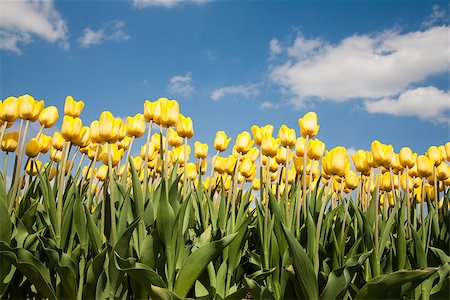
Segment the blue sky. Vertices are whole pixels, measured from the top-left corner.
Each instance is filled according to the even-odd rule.
[[[127,1],[49,1],[37,3],[0,0],[0,98],[28,93],[62,109],[65,97],[69,94],[86,102],[81,119],[88,124],[106,109],[121,117],[143,112],[143,101],[166,97],[179,100],[182,113],[193,118],[195,131],[194,140],[212,143],[216,131],[224,130],[232,137],[254,125],[273,124],[277,130],[283,123],[298,130],[297,119],[310,110],[317,112],[321,128],[318,136],[329,148],[339,145],[354,149],[369,149],[373,139],[394,145],[395,151],[406,145],[421,153],[431,145],[440,145],[450,140],[449,49],[448,1],[206,1],[143,0]]]

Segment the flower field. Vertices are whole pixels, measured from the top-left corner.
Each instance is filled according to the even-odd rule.
[[[293,129],[283,125],[277,132],[272,125],[254,126],[232,138],[222,131],[217,132],[212,146],[195,140],[192,119],[181,114],[178,102],[164,98],[144,103],[142,112],[123,120],[106,111],[88,126],[81,119],[84,102],[66,97],[63,117],[55,106],[48,106],[29,95],[7,98],[0,102],[0,137],[3,161],[0,179],[0,294],[2,299],[244,299],[450,299],[450,270],[449,229],[450,144],[430,146],[425,154],[417,154],[407,147],[394,151],[392,146],[374,140],[370,148],[350,155],[344,147],[328,149],[320,137],[319,117],[311,111],[298,120],[299,127]],[[40,125],[39,133],[30,137],[29,129],[32,122]],[[51,129],[61,116],[61,131]]]

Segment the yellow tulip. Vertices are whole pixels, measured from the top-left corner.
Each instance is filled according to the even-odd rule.
[[[306,139],[302,137],[301,137],[297,139],[295,145],[295,152],[298,157],[303,156],[304,156],[306,141]]]
[[[172,147],[179,147],[183,142],[183,138],[179,137],[177,133],[173,128],[169,127],[167,130],[167,132],[168,144]]]
[[[0,115],[0,119],[4,121],[10,122],[14,122],[19,116],[19,100],[15,97],[7,97],[3,102],[2,108],[3,108]]]
[[[391,191],[392,188],[391,181],[390,173],[388,172],[384,172],[386,173],[382,174],[380,182],[380,189],[384,191]]]
[[[202,174],[202,175],[206,174],[207,167],[208,163],[207,165],[207,160],[201,160],[201,162],[199,161],[195,163],[197,169],[197,173]]]
[[[64,116],[61,130],[61,134],[64,139],[71,142],[79,138],[79,133],[81,132],[82,128],[82,123],[81,119],[77,117],[72,117],[68,115]]]
[[[140,156],[141,158],[145,160],[146,156],[147,156],[148,161],[152,160],[152,158],[156,157],[156,156],[158,152],[154,150],[156,150],[156,149],[153,143],[149,143],[148,146],[148,153],[146,153],[147,147],[147,145],[145,144],[141,147]]]
[[[40,152],[44,154],[45,153],[47,153],[50,149],[52,145],[52,138],[49,136],[42,134],[41,134],[39,138],[39,143],[41,148]]]
[[[97,177],[100,181],[104,182],[106,180],[108,173],[108,166],[104,165],[103,165],[99,167],[97,173]]]
[[[103,143],[113,143],[118,140],[118,135],[123,125],[123,122],[119,119],[114,118],[114,117],[111,112],[107,111],[105,111],[101,113],[99,120],[99,133],[100,141]]]
[[[156,101],[153,118],[155,123],[164,127],[176,126],[179,116],[179,106],[177,100],[169,100],[166,98],[160,98]]]
[[[102,140],[100,140],[99,126],[99,122],[98,120],[94,120],[90,125],[90,137],[92,142],[94,143],[98,143]]]
[[[49,170],[49,162],[48,162],[44,164],[44,170],[48,170],[48,177],[49,181],[52,181],[53,179],[56,175],[56,170],[54,166],[51,166]]]
[[[441,151],[436,146],[432,146],[430,147],[429,147],[426,153],[426,156],[429,158],[433,165],[438,166],[444,159],[441,154]]]
[[[189,117],[187,118],[180,114],[179,113],[178,118],[176,125],[175,123],[178,136],[183,137],[181,138],[186,138],[191,139],[194,134],[192,119]]]
[[[290,168],[288,172],[288,183],[291,184],[294,180],[296,176],[296,172],[295,168]],[[284,168],[282,174],[282,181],[285,182],[286,180],[286,168]]]
[[[408,174],[412,177],[418,177],[418,173],[417,166],[415,163],[414,166],[409,169]]]
[[[39,115],[39,120],[40,124],[44,126],[45,128],[49,128],[52,127],[57,120],[59,116],[58,113],[58,109],[54,106],[51,106],[44,108]]]
[[[358,185],[359,179],[356,173],[352,171],[350,171],[345,174],[345,187],[351,190],[354,190]]]
[[[423,178],[428,177],[433,173],[433,163],[428,157],[424,155],[420,155],[419,157],[418,155],[416,162],[418,175]]]
[[[251,159],[247,158],[245,158],[241,164],[239,166],[239,170],[241,174],[245,177],[250,177],[256,170],[256,168]]]
[[[17,131],[13,132],[11,132],[4,135],[2,140],[1,143],[1,147],[2,151],[9,152],[14,152],[17,148],[19,135]]]
[[[262,154],[269,157],[273,157],[277,155],[279,146],[280,143],[278,139],[273,138],[272,136],[267,133],[262,137],[261,148]]]
[[[255,125],[252,126],[251,129],[252,134],[256,145],[259,146],[261,146],[262,139],[264,135],[264,134],[268,133],[271,137],[273,133],[273,129],[274,129],[272,125],[269,124],[262,127],[261,128]]]
[[[42,168],[42,162],[40,161],[29,160],[25,168],[25,172],[26,171],[28,175],[33,176],[37,175],[39,170]]]
[[[353,156],[352,154],[352,158],[356,171],[361,173],[365,175],[368,175],[370,171],[370,165],[368,164],[367,157],[367,152],[363,150],[358,150]]]
[[[143,159],[139,156],[137,156],[132,159],[133,165],[137,172],[139,172],[141,170],[143,163]]]
[[[285,147],[293,148],[296,142],[296,135],[295,130],[290,128],[285,125],[282,125],[278,133],[278,137],[282,146]]]
[[[254,142],[252,141],[250,133],[246,131],[245,131],[237,135],[236,142],[236,150],[240,153],[244,155],[249,151],[252,146]]]
[[[447,142],[444,147],[445,147],[446,156],[446,160],[449,161],[450,161],[450,142]]]
[[[64,108],[64,114],[75,118],[80,116],[82,111],[84,107],[84,102],[80,100],[81,101],[75,101],[73,97],[69,95],[69,96],[66,97]]]
[[[190,180],[195,180],[197,177],[197,171],[196,167],[194,163],[187,163],[186,168],[186,178]]]
[[[344,176],[348,167],[348,160],[346,148],[339,146],[332,149],[326,152],[324,159],[322,159],[323,168],[326,174],[333,175]]]
[[[303,172],[303,157],[301,156],[299,157],[294,157],[293,161],[294,163],[294,167],[296,171],[298,174],[302,174]],[[307,162],[309,161],[307,158]]]
[[[392,209],[395,205],[394,198],[392,194],[393,193],[388,193],[386,194],[387,196],[389,205]],[[380,197],[380,206],[382,206],[384,207],[385,198],[386,198],[385,194],[383,194]]]
[[[91,168],[87,166],[84,166],[82,169],[82,177],[85,178],[87,179],[85,180],[89,180],[92,176],[95,173],[96,169]]]
[[[112,167],[114,167],[119,163],[122,158],[124,151],[123,149],[119,149],[117,145],[115,144],[107,144],[103,146],[99,155],[99,159],[102,161],[104,165],[108,165],[108,159],[109,161],[108,153],[110,153],[111,157],[111,161]]]
[[[162,152],[166,151],[165,150],[166,138],[163,134],[162,137],[162,142],[161,139],[161,135],[157,133],[154,133],[151,137],[151,142],[154,146],[156,151],[157,149],[158,153],[161,149],[161,142],[162,144]]]
[[[194,148],[195,156],[200,159],[205,159],[208,153],[208,146],[206,143],[204,144],[197,141],[196,141],[194,145]]]
[[[254,162],[256,161],[259,156],[259,154],[260,152],[258,148],[254,147],[253,147],[243,156],[242,156],[241,160],[246,159],[244,158],[249,158]]]
[[[39,118],[40,114],[44,108],[44,101],[42,100],[40,101],[35,101],[33,105],[33,108],[32,113],[29,119],[32,122],[34,122]]]
[[[87,126],[83,126],[78,134],[78,135],[73,141],[74,146],[85,147],[90,144],[90,128]]]
[[[313,139],[309,141],[308,146],[308,157],[311,159],[320,160],[321,156],[322,157],[325,150],[325,144],[321,141],[318,139]]]
[[[227,148],[231,140],[231,138],[228,138],[225,132],[223,131],[218,131],[216,134],[214,141],[214,147],[217,151],[222,152],[224,152]]]
[[[39,141],[35,138],[32,138],[26,145],[25,154],[29,157],[33,158],[37,156],[40,152],[41,148]]]
[[[219,156],[215,156],[214,165],[214,171],[218,172],[219,174],[223,174],[225,171],[225,160],[224,158]]]
[[[53,148],[58,150],[62,150],[63,146],[65,141],[63,137],[59,132],[55,132],[53,135],[52,140],[52,146]]]
[[[130,145],[131,139],[131,138],[127,136],[125,137],[121,140],[118,142],[117,143],[117,144],[120,149],[124,149],[124,150],[128,149],[129,145]]]
[[[33,113],[34,107],[36,101],[35,100],[31,95],[26,94],[22,96],[21,95],[18,99],[19,103],[19,108],[18,112],[21,119],[28,120],[33,117]]]
[[[313,178],[317,177],[320,171],[319,168],[319,161],[311,161],[309,159],[306,168],[306,174],[308,174],[309,175],[312,171],[312,174]]]
[[[402,166],[411,168],[415,164],[417,156],[417,154],[412,152],[412,150],[408,147],[404,147],[400,150],[399,155],[399,161]]]
[[[283,147],[280,147],[277,152],[276,156],[275,157],[275,161],[279,164],[281,164],[286,165],[287,155],[287,148]]]
[[[127,135],[131,137],[135,137],[137,138],[141,137],[144,133],[146,129],[145,119],[143,114],[138,113],[133,117],[127,117],[127,121],[126,125],[127,131]]]
[[[184,152],[185,147],[188,147],[186,148],[187,152],[187,155],[186,160],[189,160],[189,157],[191,153],[191,149],[189,145],[182,145],[182,146],[172,149],[171,154],[172,152],[173,158],[172,156],[172,161],[174,164],[177,160],[180,166],[184,166],[185,161],[185,157]]]
[[[260,180],[258,179],[254,179],[252,183],[252,189],[255,190],[259,190],[260,188]]]
[[[450,167],[445,162],[441,162],[439,166],[436,169],[436,175],[437,179],[443,181],[447,180],[450,176]]]
[[[50,156],[51,160],[56,161],[54,162],[59,162],[61,160],[62,156],[62,151],[60,150],[55,149],[57,148],[53,148],[50,153]]]
[[[408,182],[408,187],[409,191],[411,191],[413,187],[413,181],[411,177],[404,172],[404,173],[401,174],[400,183],[402,189],[406,191],[406,185]]]
[[[149,122],[154,120],[154,114],[155,110],[156,102],[151,102],[148,100],[147,99],[144,103],[144,116],[146,121]]]
[[[381,166],[385,166],[383,167],[389,168],[394,153],[392,145],[386,145],[381,143],[377,140],[376,140],[372,142],[371,148],[373,157],[376,167]]]
[[[318,125],[318,118],[316,113],[312,112],[307,112],[303,117],[298,119],[298,124],[299,124],[302,137],[306,138],[308,135],[310,139],[317,135],[318,131],[319,131],[320,125]]]
[[[224,169],[227,174],[232,175],[235,167],[236,165],[237,160],[232,154],[225,159],[223,161],[224,165]]]

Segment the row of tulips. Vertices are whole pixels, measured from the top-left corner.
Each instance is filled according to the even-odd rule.
[[[317,138],[319,128],[317,115],[311,111],[299,119],[299,138],[296,130],[283,125],[275,138],[273,125],[254,126],[238,135],[234,142],[222,131],[217,132],[214,141],[214,155],[208,160],[209,145],[195,141],[192,160],[189,141],[194,135],[192,119],[181,114],[178,102],[164,98],[144,103],[144,112],[123,120],[105,111],[87,127],[80,118],[85,102],[66,97],[61,132],[45,135],[59,118],[58,109],[28,95],[10,97],[0,102],[0,138],[4,161],[0,185],[0,280],[0,295],[4,298],[75,298],[80,299],[149,298],[162,299],[195,298],[240,299],[247,296],[262,299],[370,299],[378,298],[448,299],[450,278],[449,229],[450,142],[440,146],[432,146],[421,156],[406,147],[395,153],[393,147],[374,140],[369,151],[359,150],[351,156],[343,146],[327,150],[325,143]],[[39,122],[40,128],[36,136],[29,137],[28,130],[32,122]],[[133,145],[143,136],[138,156],[132,156]]]

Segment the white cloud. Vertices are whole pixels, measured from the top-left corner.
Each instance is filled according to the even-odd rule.
[[[99,45],[106,41],[126,41],[131,37],[123,29],[125,25],[124,21],[114,20],[109,22],[103,23],[101,27],[97,30],[93,30],[88,27],[84,29],[83,34],[78,40],[81,46],[85,48],[88,48],[94,45]]]
[[[273,82],[280,84],[284,92],[292,96],[292,103],[300,107],[306,99],[313,97],[335,101],[346,101],[353,98],[378,99],[395,95],[402,92],[412,84],[420,82],[433,74],[438,74],[448,72],[449,59],[450,55],[449,40],[449,26],[439,26],[420,31],[403,34],[390,31],[368,35],[353,35],[335,44],[317,38],[307,39],[300,35],[295,40],[292,46],[286,49],[287,53],[284,63],[274,64],[269,68],[269,76]]]
[[[432,12],[429,18],[422,23],[423,26],[425,27],[429,27],[441,22],[445,21],[449,18],[448,17],[446,10],[441,7],[440,5],[436,4],[435,3],[432,7]]]
[[[185,76],[177,75],[176,75],[171,78],[167,89],[170,93],[179,94],[185,96],[191,95],[194,90],[194,88],[192,84],[192,76],[190,72],[187,72]]]
[[[277,55],[281,54],[283,51],[283,50],[278,39],[273,38],[270,42],[269,44],[270,50],[270,57],[272,58],[276,56]]]
[[[224,87],[216,89],[211,93],[211,98],[215,101],[216,101],[226,96],[231,95],[238,95],[246,98],[259,95],[260,92],[258,88],[257,84],[249,84],[245,85],[237,85]]]
[[[432,86],[427,87],[422,87],[406,91],[400,94],[397,99],[389,98],[384,98],[380,100],[365,102],[365,109],[371,113],[384,113],[396,116],[416,116],[421,119],[435,123],[442,123],[450,124],[450,92],[440,90]]]
[[[264,101],[260,103],[259,108],[259,109],[264,110],[269,110],[278,109],[279,107],[280,106],[276,103],[267,101]]]
[[[210,1],[211,0],[133,0],[133,6],[140,9],[148,7],[162,7],[171,8],[179,5],[186,4],[196,4],[198,5],[203,4]]]
[[[0,1],[0,48],[20,54],[22,46],[31,42],[34,35],[53,43],[58,42],[60,46],[66,49],[69,47],[67,40],[68,29],[65,21],[54,7],[53,0],[40,1],[25,0],[21,1]]]

